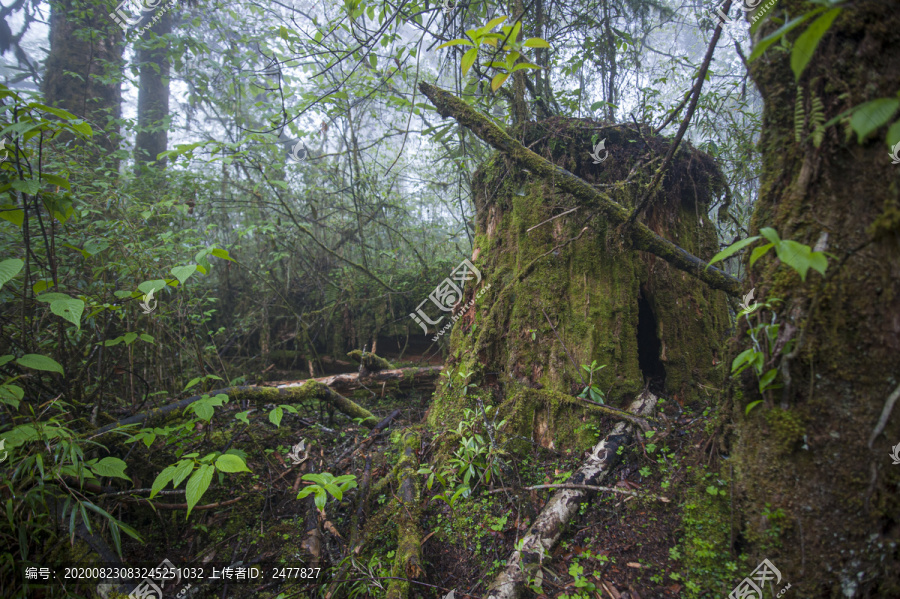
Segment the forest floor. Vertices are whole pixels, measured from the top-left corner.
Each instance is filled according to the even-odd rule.
[[[295,404],[298,414],[285,413],[279,428],[268,421],[268,409],[251,412],[249,425],[237,421],[233,415],[247,407],[233,401],[220,408],[211,424],[182,446],[181,452],[208,452],[233,448],[243,455],[252,473],[216,479],[188,520],[177,504],[184,499],[158,496],[155,510],[147,502],[122,499],[116,515],[149,533],[143,545],[123,539],[127,562],[155,563],[167,559],[180,567],[240,562],[322,567],[319,581],[330,581],[349,552],[348,544],[354,532],[351,519],[360,502],[359,489],[348,491],[341,502],[330,498],[318,520],[322,534],[319,555],[310,555],[305,523],[311,520],[307,502],[296,498],[306,472],[353,474],[362,482],[367,458],[371,458],[370,484],[388,476],[399,455],[398,431],[410,426],[419,427],[423,441],[417,456],[423,467],[438,452],[437,432],[420,429],[431,395],[421,392],[401,397],[355,397],[379,418],[400,410],[390,427],[367,446],[362,443],[370,431],[320,406]],[[543,587],[526,591],[526,597],[637,599],[704,596],[707,591],[727,594],[739,560],[713,550],[728,545],[731,528],[728,482],[713,470],[721,466],[715,416],[705,405],[682,406],[664,399],[660,408],[670,426],[623,449],[620,462],[603,484],[633,494],[602,492],[583,505],[543,567]],[[453,589],[456,597],[481,597],[553,491],[523,489],[534,485],[562,483],[584,462],[584,454],[552,450],[533,444],[530,453],[504,465],[501,477],[450,504],[440,497],[441,484],[423,490],[422,549],[426,573],[413,588],[412,597],[443,597]],[[364,543],[334,589],[336,597],[381,596],[376,587],[386,588],[397,541],[394,492],[388,484],[378,493],[369,493],[363,520],[369,523]],[[251,584],[214,583],[175,586],[171,591],[182,597],[324,597],[324,586],[268,580]],[[144,462],[146,472],[135,472],[136,486],[149,486],[156,473],[179,458],[170,450],[151,451],[139,444],[132,457]],[[311,450],[307,462],[294,466],[287,455],[302,439]],[[611,418],[585,424],[601,438],[616,424]],[[342,458],[354,449],[348,467],[336,469]]]

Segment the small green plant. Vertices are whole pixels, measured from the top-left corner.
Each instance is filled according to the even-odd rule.
[[[589,373],[589,382],[578,396],[580,398],[587,399],[602,404],[604,403],[604,394],[602,390],[593,383],[593,378],[595,373],[603,369],[607,365],[597,365],[597,361],[593,360],[590,366],[586,365],[582,365],[581,367],[585,372]]]
[[[344,475],[336,477],[329,473],[325,473],[315,474],[312,473],[303,475],[302,479],[314,483],[301,490],[298,494],[297,499],[301,499],[306,497],[311,494],[314,494],[314,503],[319,510],[323,510],[329,494],[339,501],[343,499],[343,494],[348,490],[357,487],[356,479],[356,475]]]
[[[190,475],[186,485],[187,512],[186,519],[208,488],[215,472],[235,473],[250,472],[241,456],[237,454],[237,450],[230,450],[224,453],[214,452],[209,454],[202,458],[198,459],[199,453],[188,453],[178,462],[165,468],[156,478],[152,486],[150,497],[152,499],[170,483],[175,489]]]

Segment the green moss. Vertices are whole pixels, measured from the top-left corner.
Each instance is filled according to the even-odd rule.
[[[803,419],[794,411],[777,408],[773,408],[765,412],[765,419],[772,431],[772,435],[770,437],[777,445],[778,450],[782,452],[789,452],[796,448],[802,441],[806,431]]]

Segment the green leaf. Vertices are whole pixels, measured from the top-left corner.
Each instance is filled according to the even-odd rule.
[[[189,389],[197,384],[202,380],[203,380],[202,377],[198,377],[189,381],[189,382],[182,391],[185,391]]]
[[[216,468],[208,464],[202,464],[191,477],[186,486],[186,496],[188,508],[186,518],[201,498],[208,488]]]
[[[819,42],[823,36],[831,26],[834,20],[842,10],[841,8],[836,8],[826,12],[817,18],[796,40],[791,55],[791,67],[795,75],[795,79],[799,81],[799,78],[811,59]]]
[[[470,68],[474,63],[477,57],[477,48],[472,48],[463,55],[461,62],[462,75],[465,76]]]
[[[80,329],[80,321],[84,311],[85,305],[83,301],[79,299],[68,298],[66,299],[57,299],[50,302],[50,308],[51,312],[65,319],[74,324],[79,331]]]
[[[747,246],[759,239],[758,235],[742,240],[738,241],[716,254],[708,263],[707,268],[713,264],[728,258]]]
[[[779,244],[781,240],[777,232],[773,229],[769,227],[764,227],[760,229],[761,235],[774,244]]]
[[[180,484],[190,473],[194,467],[194,462],[189,459],[183,459],[176,465],[176,469],[173,478],[173,488],[177,488]]]
[[[145,281],[138,285],[138,289],[143,295],[149,294],[151,290],[157,292],[165,288],[167,285],[166,281],[162,279],[155,280]]]
[[[761,403],[762,403],[762,400],[756,400],[747,405],[747,406],[745,410],[745,415],[749,415],[749,412],[754,408]]]
[[[154,498],[173,478],[176,472],[176,465],[171,465],[162,470],[153,483],[151,489],[150,499]]]
[[[889,148],[893,149],[893,146],[900,142],[900,120],[894,122],[891,126],[888,131],[887,137],[887,141]]]
[[[210,252],[213,256],[234,262],[236,261],[232,258],[231,258],[229,253],[226,249],[216,248]]]
[[[282,419],[283,415],[283,410],[280,406],[276,406],[269,414],[269,419],[276,427],[280,427],[280,423]]]
[[[523,43],[523,47],[540,48],[550,48],[550,44],[546,41],[541,38],[530,38]]]
[[[861,105],[854,110],[853,115],[850,120],[850,126],[858,134],[858,143],[861,144],[868,135],[887,123],[895,113],[900,104],[900,100],[891,98],[880,98]]]
[[[185,282],[197,269],[197,265],[195,264],[188,265],[179,267],[173,267],[170,272],[174,275],[183,286]]]
[[[243,459],[238,456],[230,454],[223,454],[216,459],[215,465],[216,469],[225,472],[251,472],[247,467]]]
[[[314,502],[316,506],[319,510],[323,510],[327,500],[327,495],[323,489],[314,486],[315,493]]]
[[[57,362],[49,357],[37,354],[27,354],[16,360],[19,365],[37,370],[56,372],[60,374],[64,374],[62,366]]]
[[[0,205],[0,218],[20,227],[24,224],[24,210],[18,208],[14,205],[10,204]]]
[[[760,378],[759,383],[759,389],[760,393],[764,392],[771,384],[774,380],[777,375],[778,371],[776,368],[773,368],[768,371]]]
[[[479,30],[485,33],[489,32],[502,22],[506,21],[507,17],[505,16],[500,16],[490,21],[483,27]]]
[[[774,245],[772,242],[767,244],[756,248],[751,252],[750,259],[750,266],[754,265],[756,261],[768,252]]]
[[[131,480],[124,472],[127,465],[123,460],[113,457],[106,457],[94,463],[90,464],[90,468],[96,475],[101,476],[121,478]]]
[[[507,73],[497,73],[493,78],[491,84],[492,91],[495,91],[500,88],[510,75]]]
[[[12,259],[8,259],[0,262],[0,289],[7,282],[17,275],[22,269],[24,265],[24,261],[14,258]]]
[[[824,11],[824,8],[819,8],[798,17],[786,23],[769,35],[757,42],[747,62],[752,62],[764,53],[766,49],[783,37],[786,33],[792,30],[810,18]],[[751,32],[754,28],[755,24],[751,26]]]
[[[248,416],[250,410],[249,410],[238,413],[234,415],[236,419],[249,425],[249,421]]]

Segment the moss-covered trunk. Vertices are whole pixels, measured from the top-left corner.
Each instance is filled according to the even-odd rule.
[[[474,263],[484,276],[477,288],[468,289],[460,305],[475,297],[475,305],[460,312],[451,338],[450,381],[438,394],[430,414],[433,423],[453,424],[470,401],[459,380],[495,390],[495,398],[505,399],[517,433],[548,447],[588,445],[590,436],[574,434],[589,413],[568,398],[578,394],[591,378],[581,365],[606,365],[594,374],[593,382],[615,406],[631,399],[646,385],[681,402],[698,396],[699,386],[720,381],[719,345],[728,324],[725,296],[652,255],[623,248],[623,232],[609,225],[599,213],[498,154],[476,174],[474,188],[477,211]],[[665,154],[669,142],[627,126],[602,124],[572,119],[556,119],[522,126],[517,134],[533,151],[610,194],[622,206],[633,208],[653,157]],[[686,145],[677,153],[660,193],[647,212],[647,226],[698,257],[708,259],[717,249],[715,232],[705,213],[720,179],[710,157]],[[590,155],[591,148],[603,138],[609,157],[597,165]]]
[[[900,416],[895,409],[883,433],[868,446],[887,400],[900,381],[900,207],[897,202],[900,167],[891,164],[882,127],[861,144],[840,125],[828,128],[818,149],[804,132],[801,144],[795,140],[795,110],[798,94],[788,52],[773,46],[750,70],[765,100],[762,148],[764,161],[761,192],[752,223],[754,231],[766,226],[775,228],[782,237],[832,252],[825,278],[812,272],[804,283],[796,272],[767,255],[751,269],[747,287],[756,287],[757,299],[780,298],[784,302],[764,317],[781,323],[779,345],[791,338],[796,345],[788,357],[782,350],[773,361],[790,379],[747,416],[743,413],[750,402],[760,399],[755,378],[748,371],[734,403],[736,439],[733,448],[735,474],[743,497],[743,533],[754,563],[769,558],[800,597],[900,597],[898,558],[900,467],[891,465],[890,448],[900,440]],[[900,86],[900,15],[894,2],[860,1],[847,5],[823,39],[799,82],[803,114],[810,114],[813,98],[822,103],[825,121],[871,99],[895,96]],[[775,14],[794,17],[810,7],[800,0],[781,0]],[[778,27],[776,23],[766,23],[762,35]],[[747,337],[741,334],[741,349],[748,347]],[[788,37],[795,40],[802,27]]]

